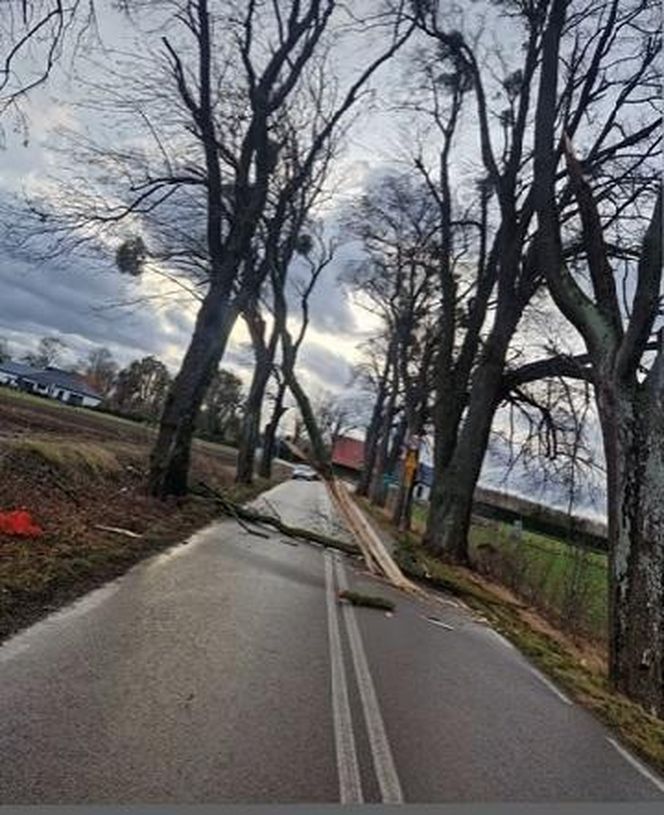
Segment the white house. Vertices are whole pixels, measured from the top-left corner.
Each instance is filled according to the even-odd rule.
[[[28,392],[54,399],[72,405],[90,407],[96,407],[101,403],[102,399],[101,395],[88,385],[82,377],[77,374],[50,367],[43,369],[36,369],[22,363],[10,362],[0,363],[0,383]]]

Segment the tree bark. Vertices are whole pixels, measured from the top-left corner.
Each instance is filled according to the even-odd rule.
[[[297,347],[293,343],[288,331],[284,330],[282,334],[283,352],[282,372],[287,385],[296,401],[310,440],[314,461],[322,477],[329,482],[334,476],[330,456],[317,423],[315,415],[309,399],[299,382],[295,373],[294,366]]]
[[[377,397],[365,440],[363,467],[357,487],[356,491],[359,496],[367,496],[368,494],[375,466],[377,453],[378,433],[384,401],[384,395],[383,398]]]
[[[245,403],[236,470],[236,483],[252,484],[254,475],[256,453],[260,432],[260,417],[264,394],[270,371],[270,366],[259,363],[257,359],[255,367],[249,394]]]
[[[428,548],[450,560],[465,564],[469,563],[468,540],[474,493],[481,470],[497,402],[501,389],[503,366],[501,362],[497,361],[484,365],[478,374],[473,387],[468,411],[449,462],[437,475],[435,498],[432,494],[432,511],[429,517],[425,542]]]
[[[153,496],[180,495],[187,493],[187,483],[195,421],[211,380],[218,367],[239,311],[236,303],[221,295],[214,284],[209,289],[197,316],[194,332],[180,370],[168,394],[161,419],[159,433],[151,455],[149,490]]]
[[[505,299],[498,309],[495,325],[486,343],[482,358],[474,375],[467,408],[460,430],[461,412],[461,400],[456,404],[457,412],[451,411],[450,421],[443,424],[446,434],[440,433],[435,451],[436,470],[425,540],[428,549],[450,560],[464,564],[469,563],[468,541],[474,493],[488,444],[494,415],[501,398],[506,355],[510,342],[518,324],[525,301],[518,302]]]
[[[384,480],[387,469],[387,464],[390,446],[396,399],[396,382],[388,399],[383,418],[379,441],[377,447],[377,452],[374,471],[370,489],[370,500],[376,505],[381,507],[385,505],[387,490]]]
[[[376,462],[380,427],[386,396],[386,376],[380,382],[365,440],[363,468],[356,491],[359,496],[367,496],[370,488]]]
[[[370,423],[367,431],[365,443],[363,468],[357,488],[356,493],[361,496],[368,496],[376,463],[377,451],[382,418],[387,396],[388,382],[391,367],[393,363],[394,347],[395,342],[393,338],[390,342],[383,369],[378,384],[378,389],[372,412]]]
[[[275,450],[276,437],[280,421],[286,409],[283,406],[286,390],[286,382],[280,382],[271,419],[266,428],[264,434],[262,454],[259,471],[259,475],[263,478],[271,478],[272,472],[272,463],[274,458]]]
[[[256,454],[260,433],[260,418],[266,390],[271,374],[277,343],[277,330],[274,330],[267,346],[264,341],[264,323],[258,318],[249,331],[254,335],[255,365],[249,393],[246,401],[239,447],[235,482],[249,484],[253,482],[254,475]],[[248,323],[253,319],[249,316]]]
[[[612,543],[609,556],[610,580],[609,610],[610,642],[609,654],[610,674],[616,689],[636,700],[655,715],[664,716],[664,388],[660,382],[657,387],[638,386],[626,390],[605,382],[598,387],[598,404],[603,432],[607,471],[607,486],[609,539]]]

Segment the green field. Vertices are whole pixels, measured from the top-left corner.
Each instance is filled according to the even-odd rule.
[[[476,568],[507,586],[529,603],[543,611],[565,629],[584,634],[602,642],[606,637],[608,608],[607,585],[607,555],[568,544],[562,540],[523,530],[518,538],[514,529],[508,524],[498,521],[475,518],[470,533],[470,554]],[[426,519],[426,506],[416,505],[413,509],[413,527],[422,530]]]

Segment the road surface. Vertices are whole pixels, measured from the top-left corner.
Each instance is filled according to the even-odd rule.
[[[121,578],[15,637],[0,648],[0,803],[161,803],[555,801],[664,801],[663,783],[610,740],[610,733],[537,673],[520,654],[468,612],[452,603],[412,601],[361,574],[352,560],[304,543],[295,545],[276,534],[265,540],[247,535],[231,520],[208,527],[187,543],[142,563]],[[329,499],[320,483],[288,482],[266,496],[289,522],[329,527]],[[395,615],[337,604],[336,592],[347,585],[391,596],[397,604]]]

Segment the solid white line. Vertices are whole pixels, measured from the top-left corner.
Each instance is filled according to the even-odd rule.
[[[506,638],[498,632],[491,628],[487,630],[505,646],[512,650],[516,650],[515,646]]]
[[[423,620],[427,621],[431,624],[444,628],[447,630],[454,630],[454,627],[440,620],[435,619],[431,619],[431,618],[421,614]]]
[[[383,721],[354,610],[352,605],[347,604],[342,608],[349,640],[356,678],[360,693],[373,759],[374,766],[382,797],[384,803],[403,803],[403,795]],[[348,585],[343,565],[340,559],[336,559],[338,585],[341,590],[347,590]]]
[[[363,803],[363,797],[349,702],[341,645],[341,641],[333,583],[333,565],[330,553],[325,551],[324,560],[331,669],[333,720],[341,804]]]
[[[530,672],[534,675],[547,687],[562,701],[566,704],[570,705],[574,704],[560,689],[537,669],[531,666],[528,666]]]
[[[606,737],[608,741],[625,760],[629,763],[642,775],[654,784],[657,789],[664,793],[664,781],[656,775],[637,759],[633,756],[616,741],[610,737]]]

